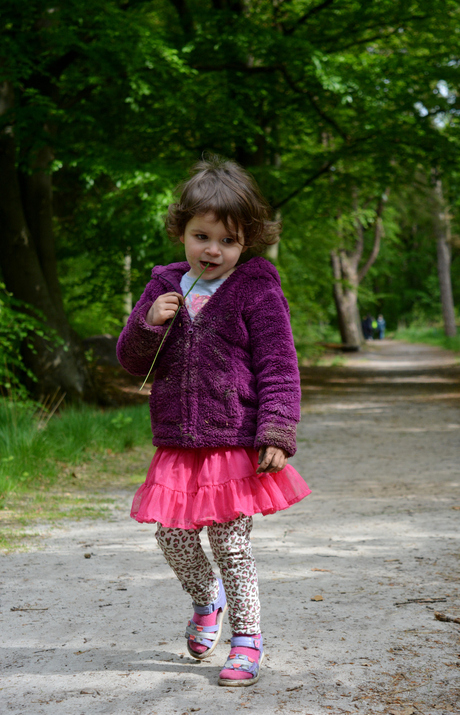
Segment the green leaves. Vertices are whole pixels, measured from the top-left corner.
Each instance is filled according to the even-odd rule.
[[[13,394],[24,398],[28,395],[23,385],[24,377],[33,382],[37,379],[24,363],[21,353],[21,349],[24,345],[30,350],[35,351],[33,340],[34,335],[40,336],[51,342],[63,343],[57,337],[55,333],[46,328],[39,315],[32,308],[17,301],[6,289],[4,283],[0,281],[0,394]]]
[[[125,283],[123,261],[128,249],[132,258],[131,289],[136,298],[149,276],[151,265],[178,259],[181,254],[167,239],[161,222],[175,186],[186,174],[186,169],[208,149],[236,159],[252,170],[273,205],[282,208],[285,229],[279,258],[284,281],[300,315],[304,304],[311,319],[331,316],[329,252],[353,215],[353,190],[358,189],[361,197],[360,216],[365,227],[372,222],[372,202],[388,185],[397,189],[411,182],[415,171],[433,166],[453,177],[458,163],[459,82],[458,33],[460,10],[457,0],[378,0],[369,3],[362,0],[293,0],[289,2],[215,3],[207,0],[179,3],[168,0],[69,0],[53,8],[44,0],[3,0],[0,74],[14,85],[15,107],[0,120],[11,127],[17,143],[18,163],[23,171],[33,171],[36,147],[51,145],[54,156],[51,166],[55,188],[55,229],[66,306],[78,330],[117,330],[121,324]],[[458,195],[457,180],[451,180],[451,192]]]

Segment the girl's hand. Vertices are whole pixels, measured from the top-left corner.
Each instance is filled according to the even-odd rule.
[[[179,306],[183,304],[184,300],[183,296],[176,292],[170,292],[161,295],[155,300],[148,312],[146,318],[147,323],[152,326],[159,326],[164,324],[169,319],[173,318]]]
[[[277,472],[284,468],[287,465],[288,455],[283,449],[272,446],[267,446],[265,447],[261,447],[259,451],[259,458],[258,460],[259,466],[256,473],[258,474],[268,472]]]

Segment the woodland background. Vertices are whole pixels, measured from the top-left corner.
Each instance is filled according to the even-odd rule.
[[[300,357],[320,342],[337,339],[349,350],[362,344],[361,317],[382,312],[391,331],[402,325],[439,326],[453,340],[456,333],[455,306],[460,304],[460,178],[459,165],[460,3],[456,0],[64,0],[0,0],[1,41],[0,46],[0,380],[3,393],[33,394],[37,397],[66,392],[67,400],[95,400],[97,393],[82,338],[101,333],[119,334],[132,301],[138,299],[154,265],[182,259],[182,250],[168,242],[162,220],[176,185],[205,150],[235,159],[253,173],[284,226],[281,243],[269,257],[277,264],[291,308],[293,326]]]

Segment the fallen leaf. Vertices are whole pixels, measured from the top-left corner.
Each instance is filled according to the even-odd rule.
[[[288,692],[298,690],[303,688],[304,687],[303,684],[299,684],[299,685],[286,688],[287,693]]]
[[[320,572],[327,572],[332,573],[332,571],[328,569],[316,568],[312,568],[311,571]]]
[[[323,596],[319,595],[316,595],[310,598],[311,601],[324,601]]]

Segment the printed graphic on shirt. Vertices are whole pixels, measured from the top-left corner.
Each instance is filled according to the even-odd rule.
[[[211,296],[209,295],[201,295],[197,293],[191,293],[186,297],[185,302],[186,307],[191,319],[194,320],[196,316],[199,312],[209,300]]]

